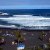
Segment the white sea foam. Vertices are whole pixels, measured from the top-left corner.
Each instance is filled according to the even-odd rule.
[[[16,28],[16,26],[14,25],[0,25],[0,27],[4,27],[11,28]]]
[[[26,15],[17,15],[13,17],[4,18],[0,18],[1,20],[5,21],[10,24],[10,23],[13,24],[19,24],[23,26],[30,26],[28,27],[36,26],[50,26],[50,18],[47,18],[42,16],[38,16]],[[42,27],[40,27],[40,28],[41,28]]]

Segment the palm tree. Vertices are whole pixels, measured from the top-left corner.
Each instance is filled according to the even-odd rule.
[[[25,39],[24,38],[21,34],[19,30],[17,31],[15,31],[16,38],[18,39],[18,43],[20,40],[21,42]]]

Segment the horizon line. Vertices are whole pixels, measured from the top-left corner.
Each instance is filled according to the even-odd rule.
[[[50,9],[50,5],[8,5],[6,6],[0,6],[0,9]]]

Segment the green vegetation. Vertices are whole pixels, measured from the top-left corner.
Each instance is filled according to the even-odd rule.
[[[43,50],[43,49],[39,47],[37,50]]]
[[[42,42],[44,37],[45,37],[46,33],[43,31],[39,33],[39,38]]]
[[[21,34],[19,30],[18,31],[14,31],[15,34],[17,39],[19,40],[17,41],[23,41],[24,39],[24,38]]]
[[[2,46],[1,48],[0,46],[0,50],[3,50]]]
[[[23,50],[34,50],[34,48],[27,47]]]
[[[25,49],[23,50],[43,50],[41,47],[37,46],[34,47],[36,48],[32,47],[34,48],[29,47],[25,47]]]
[[[47,43],[47,48],[49,48],[50,50],[50,43]]]
[[[0,36],[0,39],[3,39],[4,37],[5,36]]]
[[[38,45],[36,45],[35,48],[35,50],[43,50],[43,48],[42,48]]]

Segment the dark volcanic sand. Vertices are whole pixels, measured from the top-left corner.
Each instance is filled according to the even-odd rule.
[[[49,40],[48,40],[50,37],[50,30],[24,30],[12,29],[4,28],[0,28],[1,31],[2,29],[2,32],[0,32],[0,36],[6,33],[7,30],[9,33],[9,34],[14,34],[14,37],[8,37],[10,36],[5,37],[6,44],[1,46],[2,48],[3,46],[3,50],[16,50],[17,46],[18,45],[12,45],[11,43],[15,38],[16,40],[15,33],[13,31],[15,30],[17,33],[19,31],[21,35],[25,38],[25,43],[26,47],[28,47],[32,48],[36,45],[41,45],[49,42]],[[44,39],[42,40],[40,40],[39,37],[40,37],[42,32],[45,32],[46,36],[42,38]],[[14,33],[12,33],[12,32],[13,32]]]

